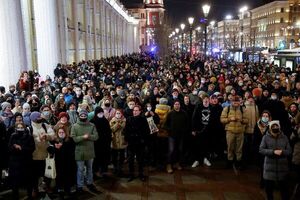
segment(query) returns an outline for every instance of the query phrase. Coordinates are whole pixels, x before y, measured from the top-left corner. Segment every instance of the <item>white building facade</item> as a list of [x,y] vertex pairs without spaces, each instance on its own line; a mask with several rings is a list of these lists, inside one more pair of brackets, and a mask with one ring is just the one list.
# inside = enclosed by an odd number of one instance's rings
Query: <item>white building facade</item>
[[52,76],[54,69],[58,63],[66,64],[83,60],[90,60],[126,54],[139,51],[139,21],[130,16],[121,3],[117,0],[0,0],[0,26],[2,29],[0,32],[0,57],[2,61],[0,64],[1,73],[0,74],[0,85],[7,86],[16,83],[22,71],[33,70],[37,70],[43,79],[48,75]]

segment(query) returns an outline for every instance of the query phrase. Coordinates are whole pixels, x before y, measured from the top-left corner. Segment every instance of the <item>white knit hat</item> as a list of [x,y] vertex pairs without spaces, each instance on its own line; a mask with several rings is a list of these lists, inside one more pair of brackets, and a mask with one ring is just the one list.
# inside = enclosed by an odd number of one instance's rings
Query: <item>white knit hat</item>
[[280,129],[280,124],[279,120],[274,120],[270,122],[269,121],[269,125],[270,129],[272,126],[276,124],[276,126],[277,124]]

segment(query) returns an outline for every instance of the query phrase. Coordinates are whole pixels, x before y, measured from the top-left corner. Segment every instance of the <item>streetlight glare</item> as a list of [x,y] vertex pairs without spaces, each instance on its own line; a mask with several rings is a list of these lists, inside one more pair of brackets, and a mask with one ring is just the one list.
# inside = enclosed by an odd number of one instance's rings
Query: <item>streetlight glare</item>
[[214,26],[216,22],[215,21],[211,21],[210,24],[210,25]]
[[244,7],[240,8],[239,12],[240,10],[241,13],[247,11],[248,9],[248,7],[247,6],[243,6]]
[[207,17],[210,10],[210,5],[206,4],[202,6],[203,12],[205,17]]
[[181,24],[180,26],[182,31],[183,30],[185,29],[185,24]]
[[188,20],[188,21],[191,26],[194,22],[194,18],[193,17],[189,17]]
[[232,15],[226,15],[225,19],[228,20],[232,19]]
[[201,29],[201,27],[199,25],[196,29],[198,30],[196,31],[200,31]]
[[178,33],[179,33],[179,28],[175,28],[175,32]]

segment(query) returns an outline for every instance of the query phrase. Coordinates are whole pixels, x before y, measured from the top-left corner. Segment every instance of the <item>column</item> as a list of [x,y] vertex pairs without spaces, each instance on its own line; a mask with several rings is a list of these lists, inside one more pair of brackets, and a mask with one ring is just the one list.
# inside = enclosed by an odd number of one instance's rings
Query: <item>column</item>
[[68,40],[69,42],[68,36],[67,17],[66,4],[65,0],[57,0],[58,17],[59,35],[59,42],[60,50],[59,59],[60,63],[66,64],[69,59],[68,58]]
[[84,9],[85,7],[84,12],[85,28],[86,32],[85,30],[85,60],[89,60],[90,58],[91,45],[90,44],[90,2],[89,0],[85,0]]
[[75,38],[74,37],[75,42],[74,40],[75,48],[75,62],[78,63],[80,59],[79,58],[79,40],[78,23],[78,14],[77,1],[72,1],[73,17],[75,18],[73,19],[74,25],[74,32],[75,30],[74,34]]
[[94,51],[94,59],[98,59],[99,57],[98,50],[97,39],[98,37],[97,32],[97,28],[98,24],[96,23],[97,11],[96,0],[92,0],[93,10],[92,17],[93,15],[93,23],[92,21],[93,27],[94,36],[93,34]]
[[42,1],[38,0],[34,0],[34,12],[35,18],[36,36],[37,48],[38,66],[39,72],[42,78],[44,78],[48,75],[53,76],[53,71],[59,61],[59,44],[58,29],[57,8],[56,1],[48,0],[44,0]]
[[0,74],[1,86],[5,86],[7,91],[10,84],[16,84],[17,81],[22,70],[26,70],[28,69],[26,57],[24,37],[24,32],[22,20],[21,6],[20,1],[2,0],[0,8],[0,26],[2,30],[0,32],[0,55],[1,59],[0,66],[1,72]]

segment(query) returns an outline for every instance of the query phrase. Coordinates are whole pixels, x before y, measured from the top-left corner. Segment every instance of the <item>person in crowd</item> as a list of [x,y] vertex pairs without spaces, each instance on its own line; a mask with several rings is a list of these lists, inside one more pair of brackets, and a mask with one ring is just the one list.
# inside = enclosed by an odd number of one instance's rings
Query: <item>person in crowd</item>
[[112,151],[112,161],[114,168],[114,174],[120,177],[123,175],[123,165],[125,158],[125,150],[127,146],[127,142],[125,140],[124,131],[126,123],[126,121],[125,117],[124,117],[121,109],[117,109],[115,115],[110,122],[110,126],[112,133],[112,145],[111,143]]
[[46,105],[43,105],[40,109],[41,116],[45,123],[50,124],[48,125],[55,126],[57,124],[58,120],[57,118],[53,113],[50,107]]
[[30,105],[28,103],[24,103],[22,107],[23,108],[22,113],[23,119],[26,126],[30,126],[31,125],[30,116],[31,114],[30,109]]
[[254,99],[252,95],[250,93],[247,97],[247,99],[244,103],[245,109],[245,115],[248,120],[248,123],[246,124],[244,136],[243,153],[243,160],[248,164],[250,164],[254,158],[253,155],[252,149],[253,139],[253,135],[254,129],[256,125],[259,118],[259,111]]
[[3,121],[7,129],[8,128],[11,126],[13,126],[14,122],[13,120],[14,116],[13,112],[12,111],[12,107],[11,103],[7,102],[3,102],[1,105],[2,111],[1,109],[0,116],[1,120]]
[[95,142],[95,153],[94,166],[94,170],[95,174],[99,177],[106,176],[108,172],[108,165],[110,164],[111,156],[110,158],[111,152],[111,130],[108,119],[106,118],[104,114],[105,114],[104,109],[99,106],[95,108],[95,113],[94,117],[91,121],[95,126],[98,133],[98,138]]
[[77,191],[79,194],[83,192],[84,182],[85,178],[84,177],[84,167],[86,167],[86,180],[88,189],[93,192],[100,192],[93,183],[93,160],[95,157],[94,143],[98,138],[98,133],[96,128],[94,124],[90,123],[88,120],[88,112],[85,110],[81,110],[79,114],[78,122],[72,126],[71,131],[71,136],[75,143],[75,158],[77,165]]
[[168,132],[168,149],[167,168],[167,172],[169,173],[173,173],[172,163],[173,164],[175,164],[175,168],[178,170],[182,170],[182,168],[181,164],[183,160],[183,141],[184,135],[188,133],[187,131],[190,130],[188,119],[188,115],[182,110],[181,109],[181,105],[179,100],[175,100],[177,101],[174,101],[173,110],[168,113],[166,119],[164,126],[164,127]]
[[135,179],[134,172],[134,163],[135,157],[136,157],[138,164],[138,169],[139,177],[141,181],[145,181],[146,179],[145,175],[144,174],[144,156],[146,141],[147,138],[150,133],[148,123],[145,117],[141,115],[142,110],[140,106],[136,104],[133,108],[133,116],[127,118],[124,132],[125,136],[125,139],[128,144],[128,153],[129,173],[129,177],[128,181],[130,182],[134,180]]
[[281,193],[281,200],[289,200],[289,195],[287,181],[287,175],[289,170],[288,161],[288,157],[291,153],[291,149],[288,138],[282,131],[280,126],[280,122],[278,120],[274,120],[269,123],[269,128],[267,132],[263,137],[259,148],[259,152],[264,156],[265,156],[264,161],[263,177],[265,181],[265,189],[268,200],[273,200],[273,193],[276,181],[279,185],[279,189]]
[[[66,196],[70,196],[71,192],[71,187],[73,187],[76,183],[76,173],[75,150],[75,144],[73,140],[70,136],[70,131],[68,127],[64,126],[59,126],[59,127],[55,129],[56,138],[53,142],[54,146],[55,157],[56,175],[56,187],[59,194],[62,199]],[[60,119],[66,118],[66,116],[64,116]]]
[[70,103],[68,106],[68,108],[67,113],[69,117],[69,121],[72,125],[76,123],[77,121],[77,116],[78,114],[76,110],[76,106],[75,103]]
[[209,167],[211,166],[211,162],[209,160],[210,156],[209,156],[211,144],[212,144],[212,132],[210,131],[210,127],[215,125],[210,124],[210,120],[211,112],[212,112],[208,95],[205,95],[202,100],[202,104],[198,104],[195,109],[192,118],[192,134],[195,138],[195,148],[193,152],[194,152],[195,156],[195,160],[192,166],[193,168],[198,166],[199,165],[199,161],[203,162],[204,165]]
[[260,187],[262,188],[264,187],[263,172],[263,161],[264,157],[259,153],[259,147],[261,143],[263,136],[267,133],[269,126],[269,122],[273,120],[269,111],[266,110],[262,112],[261,115],[254,128],[253,137],[253,141],[252,145],[254,157],[256,161],[255,163],[260,169],[261,174],[260,179]]
[[291,135],[292,131],[292,127],[291,122],[289,119],[288,113],[287,110],[286,110],[283,102],[279,100],[279,95],[274,89],[272,92],[271,90],[271,95],[269,99],[262,105],[262,110],[267,110],[271,113],[272,119],[273,120],[279,120],[281,125],[281,129],[284,134],[287,134],[288,138]]
[[300,196],[300,127],[298,127],[298,128],[295,132],[294,130],[290,138],[292,145],[293,143],[293,148],[292,163],[296,172],[297,177],[296,178],[296,184],[294,190],[293,196],[298,197]]
[[[47,149],[49,146],[49,141],[53,140],[55,136],[54,132],[50,125],[46,124],[48,123],[43,123],[43,119],[41,115],[41,113],[35,111],[31,113],[30,118],[31,122],[31,126],[29,129],[34,139],[35,145],[35,150],[33,153],[33,174],[32,178],[33,182],[33,196],[35,197],[37,196],[39,192],[44,192],[41,190],[39,190],[39,179],[43,177],[44,177],[45,167],[45,160],[48,155],[48,153]],[[47,188],[45,189],[49,189],[50,180],[46,178],[44,178]]]
[[1,119],[0,121],[0,159],[0,170],[1,174],[0,179],[0,186],[1,188],[3,184],[2,179],[2,170],[6,169],[8,165],[7,160],[8,151],[7,147],[9,138],[8,137],[6,127],[3,121]]
[[234,161],[234,157],[236,159],[236,163],[235,164],[236,168],[240,168],[241,167],[242,151],[244,140],[244,136],[245,126],[248,122],[248,119],[246,117],[244,108],[240,106],[240,98],[239,96],[235,96],[232,102],[231,106],[225,107],[222,112],[220,119],[221,121],[225,126],[226,133],[227,149],[227,160],[228,162],[227,167],[233,166],[232,165]]
[[15,132],[11,136],[9,140],[8,146],[9,152],[9,177],[10,183],[13,193],[13,200],[19,200],[20,196],[19,195],[19,187],[26,187],[27,191],[27,198],[32,200],[32,166],[33,168],[32,161],[32,154],[35,149],[35,145],[34,140],[32,136],[26,127],[25,123],[18,123],[15,127]]
[[69,121],[69,117],[68,113],[64,112],[61,112],[59,115],[58,120],[59,120],[55,126],[53,128],[55,133],[57,132],[58,128],[64,128],[67,132],[68,136],[70,135],[71,129],[72,124]]
[[101,108],[103,109],[105,118],[109,121],[112,119],[115,114],[115,110],[112,106],[111,100],[109,98],[105,98],[103,101],[103,105],[102,103]]
[[129,99],[127,103],[127,106],[124,110],[124,116],[126,119],[132,116],[133,116],[133,109],[136,104],[135,103],[134,99]]
[[[158,153],[160,152],[157,152],[157,137],[158,129],[156,130],[151,129],[150,127],[152,122],[150,122],[148,121],[150,132],[147,139],[146,140],[146,149],[147,147],[146,156],[148,161],[148,165],[152,167],[156,167],[157,163]],[[154,124],[156,125],[159,124],[160,118],[159,120],[159,116],[155,113],[153,108],[152,107],[151,103],[147,103],[145,107],[147,109],[145,109],[143,114],[146,118],[148,120],[152,119]]]

